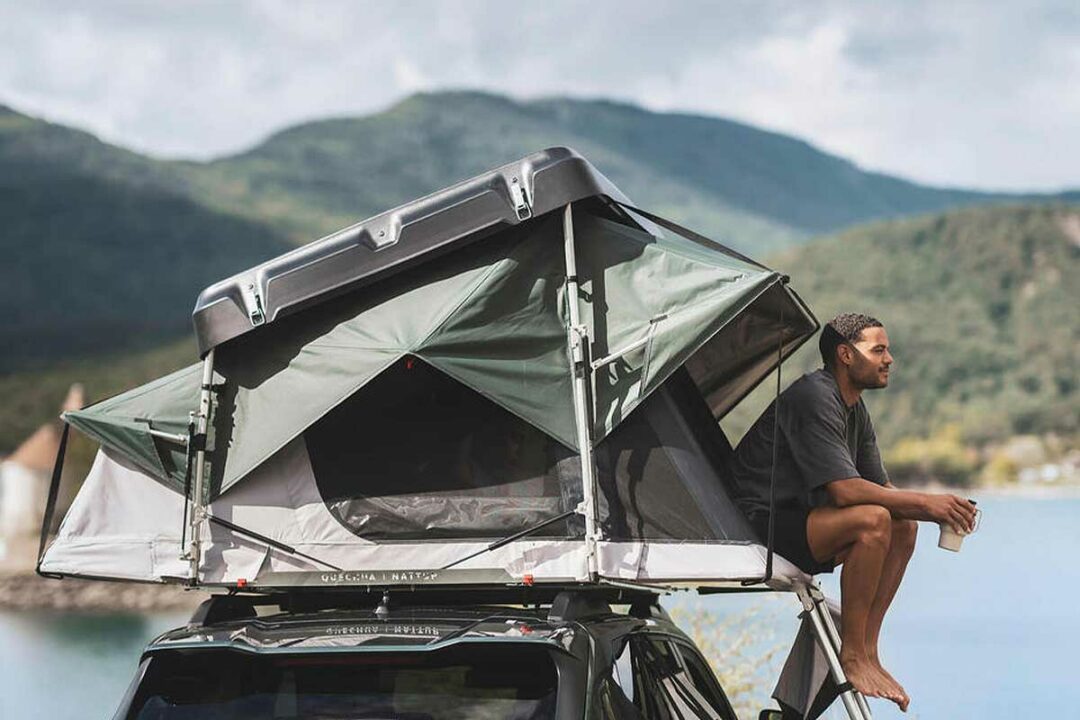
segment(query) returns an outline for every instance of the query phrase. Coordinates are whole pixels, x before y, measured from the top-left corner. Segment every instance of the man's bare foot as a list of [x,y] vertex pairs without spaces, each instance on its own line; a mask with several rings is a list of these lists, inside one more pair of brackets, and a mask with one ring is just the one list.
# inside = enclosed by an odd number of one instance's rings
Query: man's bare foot
[[882,665],[879,659],[875,656],[871,656],[870,661],[876,671],[881,677],[885,685],[889,690],[888,699],[895,701],[902,711],[906,712],[910,702],[910,698],[902,686]]
[[840,661],[846,678],[856,690],[865,696],[887,698],[884,679],[877,671],[868,658],[850,655],[841,654]]

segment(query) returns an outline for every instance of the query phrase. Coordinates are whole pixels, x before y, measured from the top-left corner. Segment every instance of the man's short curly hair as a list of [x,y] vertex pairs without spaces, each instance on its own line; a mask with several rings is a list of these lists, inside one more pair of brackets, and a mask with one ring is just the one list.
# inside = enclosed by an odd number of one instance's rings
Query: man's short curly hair
[[872,327],[884,327],[878,319],[868,315],[859,313],[841,313],[828,322],[822,330],[819,340],[819,348],[823,362],[826,368],[833,368],[835,361],[835,352],[837,347],[844,343],[853,343],[859,341],[863,330]]

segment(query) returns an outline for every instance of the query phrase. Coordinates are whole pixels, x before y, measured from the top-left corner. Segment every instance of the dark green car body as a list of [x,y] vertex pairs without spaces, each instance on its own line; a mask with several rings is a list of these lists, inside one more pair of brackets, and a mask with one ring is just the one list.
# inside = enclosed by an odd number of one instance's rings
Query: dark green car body
[[228,597],[205,602],[188,625],[159,635],[145,650],[135,678],[114,717],[121,720],[182,720],[197,718],[298,720],[303,717],[324,720],[443,720],[501,718],[516,720],[670,719],[713,718],[732,720],[736,717],[712,672],[692,641],[651,598],[637,597],[623,613],[584,593],[563,593],[550,603],[525,606],[467,604],[294,607],[256,616],[243,599]]

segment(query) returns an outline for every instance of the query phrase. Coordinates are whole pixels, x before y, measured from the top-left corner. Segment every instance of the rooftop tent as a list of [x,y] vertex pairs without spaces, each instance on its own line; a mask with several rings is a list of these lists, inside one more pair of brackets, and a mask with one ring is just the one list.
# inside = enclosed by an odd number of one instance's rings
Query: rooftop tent
[[[579,581],[602,578],[655,583],[721,584],[762,577],[765,552],[731,501],[724,464],[729,447],[716,422],[818,327],[813,317],[778,273],[635,208],[578,154],[553,148],[386,213],[208,288],[195,308],[195,325],[204,362],[64,417],[103,449],[40,566],[43,572],[156,581],[193,578],[196,582],[275,586],[433,582]],[[184,533],[198,542],[195,564],[181,560]],[[193,411],[206,420],[206,440],[188,428]],[[777,582],[799,572],[778,558]],[[493,540],[522,536],[487,552]]]

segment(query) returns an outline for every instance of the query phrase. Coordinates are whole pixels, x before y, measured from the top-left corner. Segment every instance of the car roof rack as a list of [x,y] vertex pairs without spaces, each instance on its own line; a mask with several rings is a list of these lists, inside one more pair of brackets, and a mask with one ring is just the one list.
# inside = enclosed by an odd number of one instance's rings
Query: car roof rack
[[189,625],[207,625],[255,618],[258,607],[276,607],[285,612],[316,612],[322,610],[372,609],[444,606],[455,607],[496,605],[545,606],[549,608],[549,619],[558,622],[566,622],[597,615],[610,614],[612,604],[630,605],[633,617],[662,617],[658,602],[660,592],[590,584],[489,587],[468,586],[400,589],[382,588],[268,593],[236,593],[211,595],[197,608],[189,621]]

